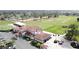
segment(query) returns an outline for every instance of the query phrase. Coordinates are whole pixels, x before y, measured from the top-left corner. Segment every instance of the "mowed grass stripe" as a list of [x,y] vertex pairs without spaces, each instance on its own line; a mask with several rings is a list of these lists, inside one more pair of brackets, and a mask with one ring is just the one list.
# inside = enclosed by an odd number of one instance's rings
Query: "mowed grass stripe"
[[[76,19],[78,18],[75,16],[60,16],[56,18],[47,19],[43,19],[40,21],[32,21],[26,22],[25,21],[26,25],[33,26],[38,26],[42,28],[43,30],[51,32],[58,34],[64,34],[65,32],[66,29],[67,31],[67,28],[63,28],[61,27],[65,25],[66,26],[71,24],[75,24],[79,25],[79,24]],[[50,20],[50,21],[49,22],[49,20]]]

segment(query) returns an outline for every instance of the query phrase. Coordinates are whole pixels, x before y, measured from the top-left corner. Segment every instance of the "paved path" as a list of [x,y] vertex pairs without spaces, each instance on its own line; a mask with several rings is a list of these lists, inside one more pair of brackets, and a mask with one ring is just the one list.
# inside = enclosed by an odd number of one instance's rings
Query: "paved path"
[[22,39],[23,38],[18,38],[15,43],[16,47],[16,49],[38,49],[36,47],[32,46],[29,42]]

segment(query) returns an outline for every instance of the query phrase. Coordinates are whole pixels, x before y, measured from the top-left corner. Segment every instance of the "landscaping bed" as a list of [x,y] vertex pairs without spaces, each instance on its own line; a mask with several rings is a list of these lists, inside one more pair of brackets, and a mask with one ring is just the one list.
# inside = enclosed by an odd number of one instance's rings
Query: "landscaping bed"
[[12,48],[13,50],[14,42],[16,41],[9,39],[5,39],[7,40],[0,40],[0,49],[7,49]]
[[27,41],[31,41],[31,38],[30,37],[22,36],[23,39]]
[[38,48],[40,48],[43,43],[36,41],[32,41],[31,44],[32,45]]

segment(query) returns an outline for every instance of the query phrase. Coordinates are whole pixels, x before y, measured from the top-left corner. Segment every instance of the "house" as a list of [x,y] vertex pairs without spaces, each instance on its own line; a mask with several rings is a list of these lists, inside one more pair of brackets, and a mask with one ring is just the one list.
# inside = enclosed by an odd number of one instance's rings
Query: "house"
[[32,39],[43,43],[50,39],[52,37],[50,35],[43,32],[42,29],[37,26],[24,26],[20,27],[17,27],[13,30],[17,32],[14,33],[17,35],[19,35],[24,36],[22,35],[30,37]]

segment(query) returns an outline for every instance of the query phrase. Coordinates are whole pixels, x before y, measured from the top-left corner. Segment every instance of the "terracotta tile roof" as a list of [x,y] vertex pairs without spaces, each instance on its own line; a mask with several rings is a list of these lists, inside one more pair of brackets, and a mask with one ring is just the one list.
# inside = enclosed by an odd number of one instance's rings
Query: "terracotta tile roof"
[[42,32],[42,33],[35,35],[34,38],[38,40],[43,40],[41,41],[45,40],[50,37],[50,35]]
[[[40,28],[36,26],[25,26],[18,28],[22,31],[26,31],[33,32],[39,32],[40,31],[41,32],[42,31],[41,28]],[[17,28],[16,27],[16,29],[17,29]]]
[[18,27],[16,28],[18,31],[19,32],[23,31],[28,32],[26,31],[31,32],[29,33],[36,35],[33,37],[37,40],[43,41],[51,37],[50,36],[50,35],[42,32],[41,28],[40,28],[36,26],[21,26],[23,27]]

